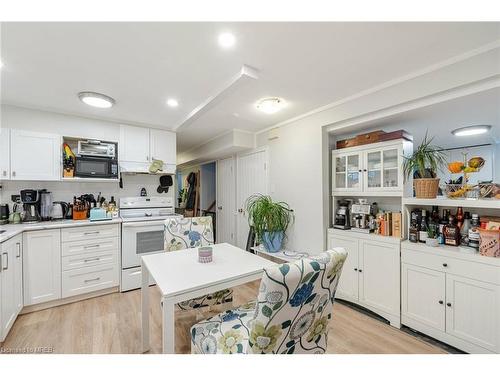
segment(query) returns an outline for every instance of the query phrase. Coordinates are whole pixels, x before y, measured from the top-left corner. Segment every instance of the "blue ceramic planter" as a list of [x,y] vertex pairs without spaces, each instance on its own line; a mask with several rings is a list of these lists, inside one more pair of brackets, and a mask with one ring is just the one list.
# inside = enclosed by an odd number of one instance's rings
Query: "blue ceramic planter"
[[272,252],[276,252],[281,251],[284,234],[281,230],[280,232],[264,232],[262,237],[262,241],[264,246],[267,251]]

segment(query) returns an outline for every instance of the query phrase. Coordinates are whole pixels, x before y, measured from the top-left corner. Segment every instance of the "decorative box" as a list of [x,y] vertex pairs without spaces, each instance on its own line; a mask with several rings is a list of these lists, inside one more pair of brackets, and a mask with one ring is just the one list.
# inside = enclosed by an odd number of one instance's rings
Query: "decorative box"
[[201,263],[207,263],[212,262],[213,256],[213,251],[212,247],[205,246],[207,247],[199,247],[198,250],[198,261]]
[[479,229],[480,235],[480,242],[479,251],[481,255],[485,256],[496,257],[500,257],[500,230],[493,230]]

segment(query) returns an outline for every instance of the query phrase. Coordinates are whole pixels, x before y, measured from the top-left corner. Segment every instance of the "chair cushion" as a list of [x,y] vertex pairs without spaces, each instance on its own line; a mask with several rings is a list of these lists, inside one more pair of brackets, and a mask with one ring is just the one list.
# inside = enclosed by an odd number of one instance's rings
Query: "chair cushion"
[[255,302],[251,302],[233,310],[229,310],[193,325],[191,329],[191,349],[192,353],[205,354],[244,354],[247,352],[250,328],[250,323],[254,318],[255,306]]

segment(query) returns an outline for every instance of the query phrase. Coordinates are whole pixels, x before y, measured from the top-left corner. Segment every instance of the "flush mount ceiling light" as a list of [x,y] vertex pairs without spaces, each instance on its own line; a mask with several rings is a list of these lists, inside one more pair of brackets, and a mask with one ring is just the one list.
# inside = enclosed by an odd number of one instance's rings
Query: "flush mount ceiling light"
[[451,132],[453,135],[458,136],[467,136],[483,134],[487,132],[491,129],[491,125],[475,125],[473,126],[469,126],[456,129]]
[[179,104],[177,100],[172,98],[171,98],[166,101],[168,102],[166,102],[169,107],[177,107]]
[[218,41],[219,45],[223,48],[229,48],[233,47],[236,41],[236,40],[235,36],[231,33],[227,32],[223,33],[221,33],[218,37]]
[[94,92],[81,92],[77,95],[81,101],[87,105],[99,108],[108,108],[112,107],[115,103],[114,99],[106,95]]
[[264,98],[259,100],[256,105],[256,108],[261,111],[267,114],[273,114],[279,111],[284,108],[286,104],[284,100],[284,99],[276,97],[272,97],[268,98]]

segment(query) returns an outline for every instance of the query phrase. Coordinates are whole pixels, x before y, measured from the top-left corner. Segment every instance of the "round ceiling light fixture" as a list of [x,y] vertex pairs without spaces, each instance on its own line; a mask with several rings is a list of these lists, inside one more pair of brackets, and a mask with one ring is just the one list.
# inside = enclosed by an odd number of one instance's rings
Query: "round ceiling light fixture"
[[236,38],[232,33],[226,32],[225,33],[221,33],[218,37],[218,41],[219,45],[223,48],[230,48],[234,46],[236,42]]
[[458,136],[469,136],[483,134],[487,132],[491,129],[491,125],[472,125],[474,126],[469,126],[456,129],[451,132],[453,135]]
[[114,99],[106,95],[94,92],[80,92],[78,95],[79,99],[84,103],[90,106],[100,108],[108,108],[112,107],[115,103]]
[[174,108],[174,107],[178,107],[179,104],[177,100],[172,98],[169,98],[166,103],[167,103],[168,106]]
[[267,114],[273,114],[279,111],[284,108],[286,104],[284,100],[284,99],[277,97],[271,97],[267,98],[264,98],[259,100],[256,105],[256,108],[261,111]]

